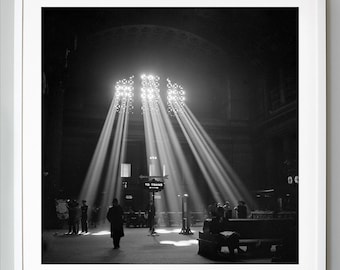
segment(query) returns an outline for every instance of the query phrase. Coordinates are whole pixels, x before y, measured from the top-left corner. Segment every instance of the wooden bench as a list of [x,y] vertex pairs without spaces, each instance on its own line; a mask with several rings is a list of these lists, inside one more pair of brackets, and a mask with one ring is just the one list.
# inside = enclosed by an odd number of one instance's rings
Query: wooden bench
[[[260,239],[240,239],[239,242],[239,247],[246,247],[246,250],[243,251],[251,252],[249,251],[256,252],[266,253],[270,252],[273,245],[281,245],[283,241],[283,239],[281,238],[264,238]],[[242,250],[244,249],[239,248]]]
[[264,219],[230,219],[228,225],[228,229],[238,232],[240,236],[239,246],[246,246],[246,251],[253,251],[255,250],[263,252],[269,252],[273,245],[278,245],[282,244],[283,239],[290,233],[292,227],[295,225],[293,219]]
[[[239,236],[237,248],[239,252],[253,252],[257,254],[269,254],[273,245],[281,245],[283,241],[284,237],[286,237],[294,223],[292,219],[230,219],[228,225],[228,232],[236,232]],[[221,244],[218,240],[218,236],[211,233],[210,230],[210,224],[211,220],[208,219],[204,221],[203,232],[199,232],[199,249],[198,253],[204,256],[214,257],[218,257],[221,246],[227,246],[227,243]],[[241,247],[246,247],[246,250],[241,249]]]

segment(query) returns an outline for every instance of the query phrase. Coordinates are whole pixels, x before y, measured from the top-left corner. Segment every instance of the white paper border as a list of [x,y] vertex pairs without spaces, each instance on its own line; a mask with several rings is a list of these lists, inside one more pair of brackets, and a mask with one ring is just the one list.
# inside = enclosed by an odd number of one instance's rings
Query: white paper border
[[1,1],[1,49],[0,53],[1,64],[0,121],[0,173],[1,177],[0,202],[1,207],[0,216],[0,238],[1,242],[0,251],[0,269],[22,269],[22,217],[21,213],[22,207],[22,169],[22,131],[21,127],[22,121],[22,78],[21,74],[22,68],[22,12],[21,1],[17,0],[11,1]]
[[[325,269],[325,212],[325,179],[326,173],[325,159],[326,155],[325,140],[325,95],[325,2],[316,0],[277,1],[210,1],[205,3],[194,1],[163,1],[159,4],[152,1],[136,1],[125,3],[121,1],[34,1],[24,1],[23,34],[23,97],[23,211],[23,264],[25,269],[93,269],[95,265],[41,265],[41,251],[40,230],[41,218],[40,211],[34,211],[30,209],[40,209],[41,195],[36,193],[41,189],[40,177],[41,173],[41,164],[40,160],[41,146],[41,82],[41,7],[54,6],[66,7],[85,6],[117,6],[215,6],[274,7],[295,6],[299,7],[299,49],[299,139],[300,204],[299,231],[299,265],[280,265],[276,264],[260,265],[214,265],[214,268],[243,269],[319,269]],[[155,265],[131,265],[142,269],[160,267]],[[113,265],[96,265],[95,269],[111,269]],[[207,265],[195,265],[196,269],[209,267]],[[162,265],[162,268],[173,268],[173,265]],[[19,198],[20,209],[20,193],[16,192],[15,199]],[[115,268],[125,268],[125,265],[114,265]],[[21,217],[16,212],[15,217],[20,221]],[[16,128],[16,132],[20,132],[20,128]]]

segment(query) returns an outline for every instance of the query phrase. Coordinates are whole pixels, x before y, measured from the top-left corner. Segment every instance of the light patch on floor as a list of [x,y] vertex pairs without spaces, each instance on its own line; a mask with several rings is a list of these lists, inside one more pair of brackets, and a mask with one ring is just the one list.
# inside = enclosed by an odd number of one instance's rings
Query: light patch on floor
[[[176,229],[156,229],[156,232],[159,234],[163,234],[178,233],[178,235],[181,231],[182,230],[178,228]],[[195,231],[192,230],[193,234]]]
[[106,235],[110,235],[110,231],[100,231],[96,233],[92,233],[92,235],[97,236]]
[[182,246],[186,246],[197,245],[198,243],[198,241],[196,240],[192,240],[193,239],[189,240],[173,241],[160,241],[160,244],[170,245],[179,246],[177,247]]

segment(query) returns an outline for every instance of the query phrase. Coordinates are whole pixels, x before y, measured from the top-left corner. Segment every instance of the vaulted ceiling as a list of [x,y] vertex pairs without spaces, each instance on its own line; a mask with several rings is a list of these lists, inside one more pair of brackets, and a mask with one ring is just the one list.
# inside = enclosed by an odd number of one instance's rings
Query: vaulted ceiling
[[[258,175],[260,180],[263,171],[266,142],[262,131],[283,133],[290,129],[295,137],[297,117],[298,10],[294,8],[97,8],[44,8],[42,13],[43,69],[50,91],[56,90],[63,81],[63,101],[52,95],[45,100],[46,113],[45,117],[52,127],[45,128],[51,133],[51,140],[46,142],[53,148],[58,140],[63,140],[63,147],[54,147],[64,153],[62,166],[65,179],[77,179],[81,182],[106,115],[116,81],[134,75],[138,86],[140,73],[155,73],[161,77],[163,88],[166,77],[183,85],[187,94],[186,104],[201,122],[215,141],[224,140],[226,150],[230,148],[228,144],[231,136],[237,139],[240,147],[244,147],[243,136],[255,141],[255,137],[260,137],[265,141],[257,147],[261,155],[253,158],[261,163]],[[136,95],[136,113],[130,117],[141,121],[131,121],[133,128],[129,134],[130,138],[142,141],[143,130],[138,95]],[[240,159],[235,158],[234,165],[240,164],[240,172],[248,171],[249,176],[254,176],[250,165],[254,153],[250,151],[236,151]],[[57,155],[53,155],[49,164],[55,167]],[[59,123],[54,121],[58,113],[63,116]],[[45,148],[46,153],[55,153],[55,149]],[[270,107],[272,99],[280,105]],[[256,136],[252,133],[254,129],[260,131]],[[53,170],[45,163],[47,170]],[[80,155],[85,160],[77,160]],[[284,99],[279,95],[286,95]],[[51,115],[49,120],[47,114]]]

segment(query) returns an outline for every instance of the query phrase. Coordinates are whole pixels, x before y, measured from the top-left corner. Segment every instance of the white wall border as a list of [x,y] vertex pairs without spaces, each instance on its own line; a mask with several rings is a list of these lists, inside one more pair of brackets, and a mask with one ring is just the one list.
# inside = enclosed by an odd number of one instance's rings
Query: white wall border
[[0,193],[0,203],[1,207],[0,216],[0,269],[22,269],[22,181],[22,131],[21,127],[22,123],[22,19],[22,6],[20,0],[1,0],[0,16],[1,20],[1,46],[0,55],[1,63],[0,114],[0,181],[1,186]]

